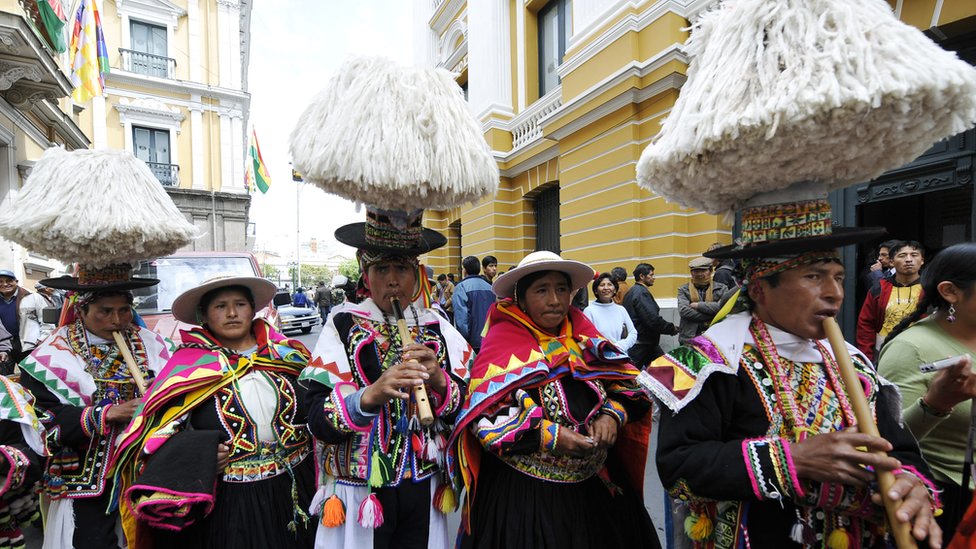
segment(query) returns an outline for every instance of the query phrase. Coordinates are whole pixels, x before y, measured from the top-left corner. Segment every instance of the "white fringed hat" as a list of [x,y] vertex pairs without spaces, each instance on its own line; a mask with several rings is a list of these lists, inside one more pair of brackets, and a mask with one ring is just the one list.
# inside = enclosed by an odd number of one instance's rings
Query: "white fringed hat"
[[686,48],[692,56],[687,81],[658,138],[642,154],[637,167],[637,182],[671,201],[714,214],[733,212],[759,193],[783,189],[803,180],[825,184],[827,191],[869,180],[915,159],[935,142],[971,127],[976,117],[976,69],[939,47],[917,30],[897,20],[884,0],[727,0],[696,22]]
[[185,219],[144,162],[138,160],[127,150],[77,150],[68,152],[57,146],[44,152],[19,194],[0,208],[0,235],[32,251],[55,258],[63,262],[79,264],[79,278],[65,277],[43,281],[51,287],[77,290],[134,288],[154,284],[155,279],[131,279],[131,268],[136,262],[170,254],[189,243],[197,234],[197,229]]
[[384,210],[409,212],[424,208],[448,208],[475,201],[497,190],[499,174],[496,162],[451,73],[442,69],[402,67],[387,59],[363,57],[346,62],[304,112],[291,135],[291,152],[294,166],[304,179],[328,192]]

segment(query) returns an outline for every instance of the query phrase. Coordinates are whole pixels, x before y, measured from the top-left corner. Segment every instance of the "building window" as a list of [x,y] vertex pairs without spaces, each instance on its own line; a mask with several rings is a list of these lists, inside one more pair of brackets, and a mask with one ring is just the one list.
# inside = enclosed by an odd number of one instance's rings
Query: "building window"
[[135,156],[146,163],[152,172],[163,186],[178,186],[178,165],[171,164],[170,149],[170,132],[166,130],[133,126],[133,147]]
[[539,43],[538,47],[539,61],[539,96],[542,97],[559,85],[560,81],[557,71],[565,54],[567,38],[571,33],[571,0],[552,0],[542,9],[538,13],[538,33]]
[[167,31],[166,27],[134,20],[130,20],[130,49],[121,49],[123,60],[123,68],[128,71],[149,76],[164,78],[171,78],[175,67],[175,59],[168,57]]
[[536,225],[536,250],[543,250],[561,254],[560,237],[560,223],[559,190],[558,184],[546,189],[536,196],[534,202],[534,209]]

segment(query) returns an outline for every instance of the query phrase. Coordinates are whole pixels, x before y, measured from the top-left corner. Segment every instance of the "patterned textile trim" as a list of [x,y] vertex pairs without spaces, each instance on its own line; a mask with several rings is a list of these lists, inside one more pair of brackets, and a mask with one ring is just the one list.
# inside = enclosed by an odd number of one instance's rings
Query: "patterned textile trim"
[[2,487],[0,487],[0,495],[5,495],[11,490],[17,489],[23,485],[30,462],[26,454],[14,447],[6,445],[0,445],[0,452],[6,459],[9,463],[9,468]]
[[447,382],[446,387],[446,395],[442,398],[433,391],[429,391],[429,395],[433,406],[433,412],[436,417],[442,416],[446,413],[450,413],[457,409],[460,404],[461,391],[456,382],[447,372],[443,372]]
[[476,435],[486,448],[492,449],[500,455],[505,453],[507,445],[514,443],[517,436],[523,432],[522,426],[526,424],[537,425],[543,420],[543,411],[525,390],[517,389],[515,393],[515,399],[518,407],[516,413],[510,415],[498,414],[505,420],[496,423],[483,419],[473,426]]
[[545,452],[554,453],[558,445],[558,439],[561,427],[560,425],[551,421],[543,419],[540,425],[541,438],[540,445],[540,449]]
[[[739,364],[731,365],[714,360],[718,351],[714,346],[700,345],[679,347],[651,362],[644,371],[637,376],[637,382],[648,395],[656,398],[675,413],[679,411],[697,396],[708,377],[715,373],[735,375]],[[699,349],[707,349],[707,355]]]
[[743,457],[752,487],[754,495],[761,500],[771,499],[776,500],[791,499],[805,495],[798,479],[789,449],[789,442],[779,437],[746,439],[742,442]]
[[832,209],[829,201],[823,199],[811,200],[744,208],[741,213],[742,223],[741,241],[745,244],[753,244],[832,234]]
[[743,261],[743,267],[747,283],[754,283],[759,279],[764,278],[805,265],[830,260],[840,262],[841,258],[837,250],[807,252],[802,254],[777,257],[751,258]]
[[85,407],[80,420],[82,430],[88,439],[108,434],[111,428],[107,421],[108,410],[114,406],[114,404],[105,404],[107,405],[89,406]]
[[372,424],[368,424],[360,426],[353,422],[346,408],[345,398],[348,394],[356,392],[358,389],[354,383],[340,382],[333,390],[324,406],[325,412],[325,417],[337,431],[351,433],[353,432],[368,433]]
[[138,491],[150,493],[153,495],[143,496],[135,503],[133,511],[139,518],[139,520],[153,527],[174,531],[180,531],[191,523],[174,524],[172,520],[167,520],[173,517],[186,517],[188,513],[192,511],[194,506],[198,504],[204,504],[203,516],[209,515],[215,503],[215,498],[212,494],[178,492],[165,490],[157,486],[132,485],[126,493]]
[[44,447],[44,427],[37,416],[37,412],[34,407],[34,397],[19,385],[4,376],[0,376],[0,420],[9,420],[20,424],[25,440],[30,448],[39,455],[46,455]]
[[608,415],[614,418],[621,427],[627,424],[628,419],[626,410],[623,405],[612,399],[607,399],[602,406],[599,413]]
[[590,478],[598,473],[605,463],[607,454],[606,449],[599,449],[581,458],[554,454],[549,451],[542,451],[529,454],[510,454],[501,456],[502,460],[510,466],[527,475],[542,480],[561,483],[570,483],[581,482]]
[[230,463],[223,472],[222,478],[225,482],[238,483],[248,483],[274,477],[287,472],[295,467],[305,459],[312,451],[310,445],[304,445],[285,455],[279,455],[273,450],[274,442],[270,445],[263,447],[258,456]]

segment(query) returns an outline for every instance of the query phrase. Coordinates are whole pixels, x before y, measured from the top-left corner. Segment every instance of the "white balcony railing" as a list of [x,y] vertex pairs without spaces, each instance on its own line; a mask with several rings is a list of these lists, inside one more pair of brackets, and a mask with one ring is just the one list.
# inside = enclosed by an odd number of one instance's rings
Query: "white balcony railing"
[[511,124],[513,140],[513,150],[542,137],[542,129],[540,124],[542,120],[561,106],[561,88],[557,86],[545,96],[533,103],[521,113],[512,120]]

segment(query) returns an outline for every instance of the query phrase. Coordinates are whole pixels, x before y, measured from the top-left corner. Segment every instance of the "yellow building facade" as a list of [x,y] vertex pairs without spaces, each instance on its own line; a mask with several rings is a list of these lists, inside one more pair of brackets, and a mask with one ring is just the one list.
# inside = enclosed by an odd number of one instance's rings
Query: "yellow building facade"
[[105,76],[105,95],[75,106],[79,126],[91,137],[93,148],[127,149],[146,163],[186,217],[200,229],[202,235],[188,249],[240,251],[247,250],[247,217],[250,199],[244,187],[248,113],[250,98],[246,90],[251,0],[97,0],[111,69]]
[[[515,266],[524,255],[537,249],[550,249],[604,271],[620,265],[630,273],[639,261],[652,263],[657,273],[654,292],[663,307],[673,307],[678,286],[688,281],[688,260],[702,254],[713,242],[731,243],[733,229],[729,221],[672,204],[636,185],[635,167],[641,153],[658,132],[685,83],[688,60],[683,47],[690,23],[716,0],[487,0],[476,2],[457,0],[424,0],[415,13],[417,64],[444,67],[457,73],[471,110],[481,122],[502,174],[498,194],[478,203],[447,211],[428,211],[425,224],[449,236],[449,245],[426,258],[436,272],[459,272],[461,257],[496,255],[501,272]],[[922,29],[968,31],[976,17],[976,3],[969,0],[889,0],[899,18]]]

